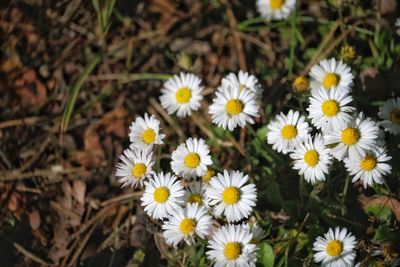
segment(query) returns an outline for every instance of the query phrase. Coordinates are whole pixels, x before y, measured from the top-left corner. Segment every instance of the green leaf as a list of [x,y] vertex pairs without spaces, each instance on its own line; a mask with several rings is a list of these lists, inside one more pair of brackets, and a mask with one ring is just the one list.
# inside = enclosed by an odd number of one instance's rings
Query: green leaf
[[259,249],[257,255],[257,266],[264,267],[272,267],[274,266],[275,256],[273,250],[273,249],[268,243],[264,242],[263,242],[259,244]]
[[283,204],[283,199],[281,195],[279,186],[277,182],[272,182],[267,186],[266,191],[266,195],[268,202],[278,208],[281,208]]
[[374,216],[379,221],[384,222],[386,221],[390,221],[392,216],[392,212],[390,208],[386,206],[381,204],[376,204],[378,205],[372,205],[366,208],[366,209],[367,214]]
[[398,241],[399,237],[391,230],[389,228],[387,225],[380,225],[376,231],[373,239],[375,240],[386,241],[390,241],[394,242]]

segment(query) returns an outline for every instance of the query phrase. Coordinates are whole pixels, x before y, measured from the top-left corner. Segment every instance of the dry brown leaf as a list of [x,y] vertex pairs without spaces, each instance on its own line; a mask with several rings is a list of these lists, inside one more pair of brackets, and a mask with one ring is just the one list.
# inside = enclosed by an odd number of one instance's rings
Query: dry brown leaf
[[121,138],[125,138],[127,135],[127,123],[128,111],[121,107],[120,108],[116,108],[113,110],[105,114],[102,118],[102,124],[104,125],[106,133],[112,133]]
[[35,210],[35,211],[29,213],[29,220],[31,227],[33,230],[37,230],[40,226],[41,222],[40,215],[38,211],[39,210]]
[[372,197],[360,196],[358,199],[361,204],[362,204],[363,208],[364,209],[365,209],[373,205],[384,205],[392,210],[392,211],[395,215],[397,221],[400,221],[400,201],[394,198],[386,196],[378,196]]
[[83,181],[79,180],[74,180],[73,183],[72,190],[72,194],[75,199],[79,204],[84,205],[85,203],[86,185]]
[[16,80],[14,84],[16,93],[19,97],[22,105],[28,107],[37,108],[43,106],[47,101],[47,91],[45,85],[41,81],[37,79],[36,71],[32,69],[28,69],[24,71],[24,72],[21,78]]

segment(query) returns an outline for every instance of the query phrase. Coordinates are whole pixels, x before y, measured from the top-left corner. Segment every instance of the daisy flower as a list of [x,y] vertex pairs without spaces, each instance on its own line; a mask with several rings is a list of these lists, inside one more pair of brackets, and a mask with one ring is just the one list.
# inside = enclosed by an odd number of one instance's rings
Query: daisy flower
[[215,232],[211,240],[209,240],[207,248],[209,249],[206,253],[208,257],[216,267],[255,267],[256,259],[256,253],[257,249],[256,245],[251,243],[253,237],[248,228],[246,228],[241,225],[230,225],[223,226]]
[[309,113],[309,117],[312,123],[317,129],[321,129],[323,132],[332,130],[340,128],[352,120],[352,112],[356,109],[348,105],[349,103],[353,101],[353,98],[344,91],[337,88],[333,88],[328,91],[322,88],[318,90],[314,90],[312,95],[310,98],[310,106],[306,109]]
[[184,143],[179,145],[176,150],[172,153],[171,157],[172,159],[171,163],[171,167],[175,174],[179,176],[183,176],[185,178],[194,178],[206,174],[207,170],[207,166],[212,164],[211,156],[209,154],[209,149],[207,145],[203,139],[190,138]]
[[321,266],[328,267],[336,267],[338,266],[349,267],[353,266],[356,255],[354,250],[356,245],[356,238],[345,228],[341,229],[337,226],[334,230],[330,228],[328,232],[322,237],[317,237],[317,238],[313,245],[313,249],[316,253],[314,255],[314,259],[316,263],[321,262]]
[[235,222],[248,217],[251,213],[256,203],[257,192],[254,184],[249,184],[245,185],[248,181],[250,177],[239,171],[230,171],[224,170],[224,174],[219,174],[210,180],[210,186],[206,188],[206,195],[210,205],[215,206],[213,212],[216,217],[219,217],[224,214],[228,222]]
[[266,237],[266,233],[257,223],[251,224],[247,223],[243,223],[242,226],[245,228],[249,229],[250,233],[254,236],[253,237],[250,243],[254,244],[258,244],[259,243]]
[[160,97],[161,106],[170,114],[176,113],[178,117],[183,117],[190,116],[192,112],[198,110],[201,105],[200,101],[204,98],[201,94],[203,89],[204,88],[200,85],[202,80],[193,74],[186,74],[181,72],[179,76],[175,75],[171,78],[166,81],[162,90],[161,89],[162,94]]
[[312,80],[310,85],[312,89],[317,90],[322,87],[328,90],[334,87],[338,87],[340,90],[348,92],[350,91],[350,88],[353,84],[354,75],[351,72],[351,68],[341,61],[336,61],[335,57],[330,59],[328,61],[327,59],[323,60],[318,64],[312,67],[310,71],[310,75]]
[[244,90],[248,90],[252,92],[256,95],[260,95],[262,93],[263,89],[259,83],[257,78],[255,76],[248,73],[247,72],[239,71],[238,75],[234,74],[236,73],[231,73],[222,79],[221,83],[221,87],[219,87],[219,90],[222,90],[224,88],[239,88],[241,92],[242,91]]
[[167,243],[174,246],[178,246],[176,245],[183,240],[189,245],[194,243],[195,236],[199,236],[200,238],[204,238],[208,233],[211,222],[212,217],[207,214],[207,209],[204,207],[199,207],[197,203],[195,204],[189,204],[184,208],[180,208],[173,210],[168,220],[163,224],[162,229],[164,230],[163,235]]
[[152,169],[154,162],[152,159],[153,154],[150,148],[145,149],[140,151],[136,149],[126,149],[120,157],[120,161],[117,165],[116,176],[119,177],[119,181],[122,185],[122,187],[129,185],[132,187],[136,187],[140,184],[143,187],[143,182],[145,178],[149,178],[154,173]]
[[258,12],[266,19],[269,20],[280,20],[288,18],[293,10],[295,9],[296,5],[296,1],[294,0],[257,0],[257,4],[256,2]]
[[356,182],[357,180],[361,180],[363,184],[364,188],[366,188],[369,186],[373,186],[374,183],[380,184],[384,184],[383,176],[391,173],[391,166],[385,162],[391,160],[391,157],[386,154],[386,150],[383,148],[377,148],[366,152],[365,156],[361,157],[351,158],[345,158],[344,161],[347,170],[350,175],[353,176],[352,182]]
[[387,131],[391,133],[396,135],[400,133],[400,97],[395,98],[387,100],[382,108],[381,106],[379,110],[378,116],[382,119],[381,124],[385,129]]
[[248,90],[241,90],[237,87],[221,87],[216,93],[216,97],[214,98],[212,103],[209,108],[209,113],[212,114],[212,122],[221,127],[233,131],[237,126],[244,127],[247,123],[254,124],[254,120],[253,117],[257,117],[259,116],[258,112],[259,106],[257,102],[257,97],[252,91]]
[[202,182],[206,185],[208,185],[210,181],[215,175],[215,171],[213,170],[214,169],[208,168],[206,173],[202,176]]
[[178,208],[183,203],[183,199],[184,191],[180,181],[176,179],[177,177],[168,173],[164,174],[162,172],[154,175],[153,178],[145,182],[145,191],[141,199],[142,206],[144,206],[144,210],[147,214],[155,219],[167,218],[169,214],[172,214],[173,210]]
[[206,205],[205,192],[205,188],[202,183],[203,182],[195,181],[187,187],[185,189],[185,196],[184,194],[185,203],[193,204],[197,203],[199,206]]
[[300,116],[300,113],[297,111],[290,110],[287,115],[283,114],[282,112],[273,119],[268,125],[269,130],[267,134],[267,138],[268,144],[271,144],[273,149],[284,154],[286,154],[291,151],[300,144],[306,139],[308,138],[311,129],[306,121],[304,116]]
[[154,115],[149,116],[146,112],[143,118],[139,117],[133,122],[129,128],[130,130],[129,136],[133,147],[139,149],[143,149],[149,146],[156,144],[163,144],[162,140],[165,136],[164,134],[160,134],[160,121],[156,119]]
[[329,173],[328,169],[331,163],[332,158],[330,154],[329,148],[324,145],[323,137],[318,133],[313,139],[310,137],[303,143],[296,147],[294,151],[289,155],[294,161],[293,169],[298,170],[299,175],[303,175],[306,181],[313,184],[317,181],[325,181],[325,175]]

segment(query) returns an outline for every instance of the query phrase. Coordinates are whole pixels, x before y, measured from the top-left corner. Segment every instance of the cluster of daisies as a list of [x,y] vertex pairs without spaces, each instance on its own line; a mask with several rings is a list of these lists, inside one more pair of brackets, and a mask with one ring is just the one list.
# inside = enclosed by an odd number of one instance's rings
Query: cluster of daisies
[[[163,235],[167,244],[172,246],[193,245],[199,238],[208,240],[207,256],[215,266],[255,266],[257,245],[266,235],[259,225],[245,222],[250,216],[256,203],[257,193],[256,186],[250,182],[249,176],[242,172],[224,170],[220,173],[216,173],[212,166],[213,163],[209,148],[204,139],[189,138],[172,152],[168,171],[155,173],[154,168],[156,160],[153,153],[154,147],[164,144],[165,135],[161,133],[160,122],[154,115],[144,114],[144,117],[137,117],[130,127],[130,147],[123,152],[117,165],[116,175],[123,187],[126,186],[143,188],[144,192],[140,202],[149,216],[162,222]],[[215,124],[226,129],[232,130],[238,126],[243,127],[248,123],[254,123],[253,118],[257,116],[262,89],[255,77],[243,72],[236,74],[231,73],[221,80],[221,85],[217,90],[209,111]],[[169,113],[181,118],[189,116],[201,107],[202,93],[201,79],[192,74],[181,73],[166,81],[161,91],[160,101],[163,108]]]

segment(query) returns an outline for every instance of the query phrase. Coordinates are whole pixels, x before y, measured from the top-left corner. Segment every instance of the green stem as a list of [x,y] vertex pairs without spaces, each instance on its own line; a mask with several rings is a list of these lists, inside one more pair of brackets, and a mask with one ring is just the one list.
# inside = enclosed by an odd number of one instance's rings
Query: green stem
[[295,49],[297,45],[296,30],[296,10],[295,8],[291,17],[291,34],[290,49],[290,53],[288,70],[289,70],[288,74],[289,78],[293,75],[294,62],[295,58]]

